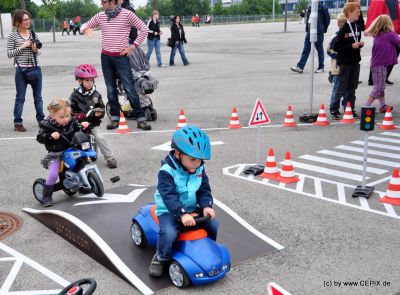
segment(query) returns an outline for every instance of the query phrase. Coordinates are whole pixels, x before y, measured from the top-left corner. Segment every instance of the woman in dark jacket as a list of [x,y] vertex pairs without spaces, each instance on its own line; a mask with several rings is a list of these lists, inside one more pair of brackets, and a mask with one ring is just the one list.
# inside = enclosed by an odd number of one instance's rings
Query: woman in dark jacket
[[180,16],[176,15],[174,18],[174,22],[171,26],[171,40],[173,45],[174,45],[171,50],[170,59],[170,63],[169,61],[170,66],[175,66],[174,60],[176,52],[177,48],[178,49],[181,56],[182,61],[185,66],[189,65],[189,62],[186,57],[183,43],[187,43],[183,26],[180,22]]
[[146,58],[149,62],[154,47],[156,53],[157,65],[159,67],[165,67],[161,60],[160,43],[160,34],[161,36],[162,32],[160,29],[160,24],[158,20],[159,18],[159,12],[156,10],[154,10],[151,15],[151,19],[147,24],[149,31],[147,40],[148,50],[146,54]]

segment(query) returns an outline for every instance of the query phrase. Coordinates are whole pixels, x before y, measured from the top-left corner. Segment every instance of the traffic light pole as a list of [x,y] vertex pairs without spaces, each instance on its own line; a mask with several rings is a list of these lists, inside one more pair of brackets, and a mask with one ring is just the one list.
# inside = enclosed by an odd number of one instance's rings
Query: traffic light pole
[[366,174],[367,162],[367,158],[368,140],[368,132],[366,131],[364,131],[364,145],[363,162],[363,166],[362,183],[362,189],[365,189],[366,183]]

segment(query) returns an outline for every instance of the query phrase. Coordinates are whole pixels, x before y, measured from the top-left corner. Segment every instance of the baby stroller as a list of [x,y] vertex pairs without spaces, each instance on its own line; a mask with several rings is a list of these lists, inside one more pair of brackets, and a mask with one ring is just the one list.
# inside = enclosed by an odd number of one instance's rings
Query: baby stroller
[[[150,67],[149,62],[148,62],[142,49],[136,48],[131,56],[129,54],[129,60],[135,84],[135,89],[139,97],[141,106],[145,113],[147,121],[156,121],[157,117],[157,113],[155,108],[149,95],[154,92],[158,85],[158,80],[149,73]],[[136,119],[133,114],[133,110],[130,104],[125,90],[120,80],[117,80],[118,94],[118,98],[121,110],[127,119]],[[107,115],[111,120],[110,107],[109,102],[106,103],[106,111]]]

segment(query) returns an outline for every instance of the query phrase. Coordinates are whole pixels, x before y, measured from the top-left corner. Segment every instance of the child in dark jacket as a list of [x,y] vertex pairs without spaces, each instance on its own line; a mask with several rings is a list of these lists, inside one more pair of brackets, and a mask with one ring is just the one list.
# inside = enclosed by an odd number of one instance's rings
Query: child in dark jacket
[[211,218],[204,226],[210,238],[216,241],[218,227],[218,223],[215,217],[215,212],[212,208],[213,203],[213,199],[207,175],[204,169],[204,164],[203,160],[209,160],[211,156],[210,145],[209,139],[205,132],[198,128],[193,126],[186,126],[174,132],[172,139],[172,150],[165,159],[159,172],[157,190],[155,194],[156,214],[158,218],[160,228],[158,233],[157,250],[153,258],[149,269],[150,275],[157,277],[162,276],[164,269],[165,263],[171,259],[173,250],[172,246],[176,239],[179,231],[180,224],[177,219],[178,217],[184,226],[194,226],[196,223],[193,217],[190,213],[195,212],[201,212],[204,216],[209,215]]
[[337,40],[333,48],[337,53],[337,63],[340,69],[339,78],[340,80],[336,94],[333,101],[330,106],[330,120],[339,120],[339,115],[340,101],[341,97],[345,96],[346,101],[350,102],[354,118],[359,118],[359,116],[355,110],[355,101],[356,99],[355,92],[358,86],[361,56],[360,52],[365,43],[361,41],[361,30],[356,22],[358,21],[360,12],[360,6],[354,2],[350,2],[345,5],[343,12],[348,20],[340,30],[337,36]]
[[[70,97],[72,111],[79,121],[84,119],[90,123],[89,128],[90,126],[91,133],[95,136],[97,145],[98,145],[106,161],[109,168],[117,168],[117,163],[107,141],[103,135],[102,135],[97,127],[101,125],[101,120],[104,116],[105,107],[100,93],[95,89],[94,80],[97,76],[97,71],[92,65],[86,64],[82,64],[75,68],[75,77],[79,84],[74,90]],[[93,110],[86,118],[86,116],[91,109]]]
[[[71,110],[70,103],[64,99],[55,99],[49,104],[47,108],[50,114],[47,118],[40,123],[40,129],[36,139],[39,143],[44,144],[49,153],[43,158],[41,162],[44,167],[50,171],[43,190],[43,206],[46,207],[52,206],[52,196],[54,189],[54,184],[56,183],[64,150],[70,147],[70,143],[65,140],[61,135],[65,136],[71,142],[76,132],[80,131],[80,127],[78,121],[73,117],[71,117]],[[85,128],[89,127],[89,122],[82,122],[81,125]]]

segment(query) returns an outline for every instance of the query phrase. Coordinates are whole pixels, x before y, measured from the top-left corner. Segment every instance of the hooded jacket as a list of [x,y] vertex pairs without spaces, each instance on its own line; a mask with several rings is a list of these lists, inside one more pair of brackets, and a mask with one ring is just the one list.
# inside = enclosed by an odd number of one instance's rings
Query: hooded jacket
[[[317,29],[317,33],[326,33],[330,23],[330,15],[328,9],[320,2],[319,1],[318,10]],[[310,27],[309,20],[311,12],[311,6],[310,6],[307,11],[307,17],[305,26],[306,32],[310,32]]]
[[211,194],[211,190],[208,179],[204,169],[204,163],[202,163],[195,173],[192,174],[185,171],[174,155],[175,151],[171,151],[161,163],[162,165],[158,174],[158,183],[155,195],[156,213],[159,216],[165,213],[169,213],[180,218],[183,214],[193,212],[198,205],[201,208],[212,207],[213,203],[213,198]]

